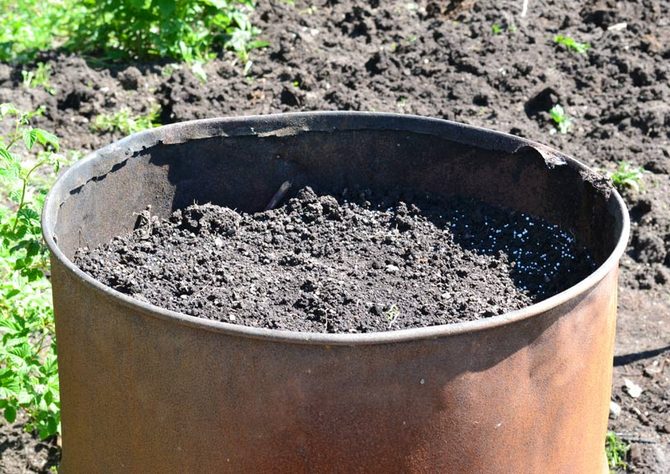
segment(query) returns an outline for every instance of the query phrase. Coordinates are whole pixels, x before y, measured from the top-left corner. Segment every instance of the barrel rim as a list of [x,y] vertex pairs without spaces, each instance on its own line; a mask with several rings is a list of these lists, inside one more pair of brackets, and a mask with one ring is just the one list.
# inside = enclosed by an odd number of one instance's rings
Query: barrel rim
[[[518,310],[483,319],[416,328],[357,334],[337,334],[293,331],[259,328],[209,320],[166,309],[131,297],[102,284],[78,268],[59,248],[54,233],[58,210],[65,196],[92,177],[101,161],[119,158],[115,164],[128,158],[132,151],[137,151],[161,144],[179,143],[188,140],[225,136],[255,135],[260,137],[287,134],[334,130],[332,126],[338,124],[337,130],[388,130],[407,131],[444,136],[446,131],[449,140],[510,153],[529,146],[547,153],[577,170],[592,173],[590,169],[578,160],[537,142],[501,132],[446,120],[405,114],[366,112],[340,112],[302,112],[193,120],[164,126],[134,134],[90,153],[67,170],[60,176],[46,197],[42,217],[43,237],[54,259],[88,288],[102,296],[143,315],[170,321],[195,328],[236,336],[288,343],[331,345],[367,345],[431,339],[487,330],[528,319],[550,311],[589,292],[612,271],[616,271],[618,263],[626,248],[630,230],[630,221],[625,203],[619,193],[612,187],[608,205],[615,219],[615,226],[619,232],[615,247],[606,260],[583,280],[554,296]],[[473,137],[478,138],[476,143],[471,142]],[[233,135],[229,133],[232,126]]]

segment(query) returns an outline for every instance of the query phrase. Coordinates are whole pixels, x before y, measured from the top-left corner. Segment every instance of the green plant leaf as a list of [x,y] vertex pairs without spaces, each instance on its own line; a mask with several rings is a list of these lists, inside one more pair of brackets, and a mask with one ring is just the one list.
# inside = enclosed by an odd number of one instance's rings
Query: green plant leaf
[[197,78],[204,84],[207,80],[207,75],[205,71],[201,62],[197,61],[191,64],[191,70],[194,75]]
[[8,116],[14,116],[19,115],[19,112],[17,108],[11,103],[1,103],[0,106],[0,118],[4,118]]
[[30,208],[26,206],[22,207],[18,212],[19,217],[21,217],[28,221],[33,220],[39,220],[39,213],[33,209]]
[[12,406],[7,406],[4,411],[4,415],[6,419],[9,423],[13,423],[16,419],[17,413],[16,408]]
[[580,54],[586,54],[590,47],[589,43],[582,43],[578,42],[574,39],[568,36],[560,35],[561,34],[554,36],[554,42],[561,45],[565,46],[567,49]]
[[[6,167],[0,168],[0,175],[6,179],[11,182],[16,181],[19,177],[21,169],[20,164],[16,162],[12,162]],[[15,194],[18,191],[9,191],[9,198],[14,202],[18,202],[11,198],[14,192]]]
[[36,127],[33,131],[38,142],[42,145],[46,147],[47,145],[53,147],[54,150],[58,151],[59,147],[59,141],[56,135],[52,134],[52,133],[45,130]]
[[59,146],[58,138],[53,134],[42,129],[38,128],[30,128],[23,131],[23,138],[25,145],[28,150],[31,150],[36,142],[39,143],[45,147],[50,146],[54,148],[52,149],[58,150]]
[[25,145],[28,150],[32,149],[35,143],[37,138],[35,132],[34,134],[34,129],[25,129],[23,132],[23,140]]
[[572,126],[572,121],[564,109],[560,104],[556,104],[550,109],[549,113],[551,118],[554,122],[560,132],[564,134],[569,132]]
[[7,163],[11,163],[15,161],[11,153],[4,146],[0,146],[0,158],[1,158]]
[[33,257],[39,254],[42,248],[39,242],[33,240],[29,242],[26,248],[26,255],[29,257]]
[[18,393],[17,398],[17,402],[20,403],[18,404],[23,406],[31,404],[32,401],[33,403],[33,396],[26,390],[22,390]]
[[54,399],[52,392],[49,390],[47,390],[44,394],[44,399],[47,404],[49,404],[53,403]]
[[21,290],[17,289],[13,289],[5,293],[5,298],[8,299],[9,299],[19,294]]
[[229,7],[229,1],[227,0],[204,0],[204,3],[206,3],[210,5],[215,7],[215,8],[223,10]]
[[24,276],[31,282],[37,281],[44,277],[44,272],[41,270],[37,268],[32,268],[22,271],[22,275]]
[[252,40],[254,41],[250,41],[247,45],[247,50],[258,49],[265,48],[270,46],[270,42],[263,40]]

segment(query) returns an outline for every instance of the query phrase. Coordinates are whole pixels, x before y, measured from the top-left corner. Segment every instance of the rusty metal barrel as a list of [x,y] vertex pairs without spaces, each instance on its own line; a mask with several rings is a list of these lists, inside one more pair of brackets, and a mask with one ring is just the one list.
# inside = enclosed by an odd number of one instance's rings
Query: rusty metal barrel
[[[62,175],[48,196],[43,216],[44,236],[52,254],[52,274],[62,406],[62,473],[167,472],[318,472],[589,473],[606,472],[604,445],[610,396],[617,295],[617,269],[629,232],[628,215],[621,197],[605,182],[579,162],[551,148],[518,137],[442,120],[391,114],[332,112],[195,120],[135,134],[90,154]],[[508,314],[470,322],[366,334],[319,334],[262,329],[206,320],[156,307],[103,286],[72,264],[73,253],[81,246],[96,246],[133,229],[138,213],[151,204],[153,213],[163,217],[196,201],[225,205],[245,211],[261,210],[286,180],[326,193],[359,186],[375,190],[401,187],[438,196],[467,196],[538,216],[573,231],[579,241],[590,249],[597,263],[597,270],[574,286],[544,301]]]

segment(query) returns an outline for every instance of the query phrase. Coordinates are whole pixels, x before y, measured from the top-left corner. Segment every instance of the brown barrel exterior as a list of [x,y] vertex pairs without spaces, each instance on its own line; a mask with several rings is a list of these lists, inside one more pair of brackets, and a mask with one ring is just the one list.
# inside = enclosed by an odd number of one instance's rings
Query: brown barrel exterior
[[[607,471],[603,448],[609,407],[616,311],[617,263],[627,239],[628,218],[620,197],[613,191],[602,193],[581,164],[552,150],[518,138],[443,121],[382,114],[315,113],[188,122],[133,136],[95,153],[62,177],[48,198],[44,216],[45,237],[52,250],[52,274],[62,406],[63,454],[61,473],[163,472],[316,472],[595,473]],[[69,262],[75,248],[84,244],[95,245],[133,227],[133,215],[149,203],[162,215],[203,191],[224,204],[240,198],[252,209],[266,204],[283,179],[295,179],[325,190],[359,180],[378,187],[393,183],[393,179],[434,192],[442,185],[496,204],[511,202],[514,207],[574,226],[579,237],[593,247],[601,267],[583,282],[549,300],[514,313],[475,322],[363,335],[302,334],[243,327],[193,318],[136,301],[92,281]],[[181,176],[180,159],[199,160],[197,150],[174,151],[201,142],[221,160],[241,160],[216,148],[229,141],[240,141],[232,148],[248,150],[243,162],[202,174],[202,184]],[[395,133],[416,141],[395,156],[388,137]],[[208,190],[208,180],[232,180],[228,190]],[[311,156],[313,132],[325,141],[323,148]],[[555,203],[562,194],[572,199],[570,207]],[[240,173],[248,183],[246,191],[235,181]],[[453,170],[470,166],[458,177],[449,177]],[[342,132],[342,144],[327,144]],[[432,136],[441,140],[431,152]],[[351,161],[340,170],[337,159]],[[387,159],[371,152],[381,148]],[[428,148],[427,157],[416,153]]]

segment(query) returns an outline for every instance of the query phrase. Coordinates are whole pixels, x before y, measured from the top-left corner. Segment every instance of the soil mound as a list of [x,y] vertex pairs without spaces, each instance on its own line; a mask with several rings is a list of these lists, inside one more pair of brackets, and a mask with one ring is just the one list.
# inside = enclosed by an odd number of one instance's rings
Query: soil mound
[[368,191],[332,196],[315,194],[311,188],[304,188],[279,208],[250,214],[210,204],[196,205],[174,212],[168,220],[151,217],[149,209],[139,216],[136,231],[95,249],[80,249],[74,260],[83,270],[110,287],[156,305],[195,316],[251,326],[298,331],[341,333],[359,333],[427,326],[485,318],[521,308],[551,296],[578,282],[594,269],[594,261],[566,230],[531,216],[460,198],[440,203],[428,196],[374,195]]

